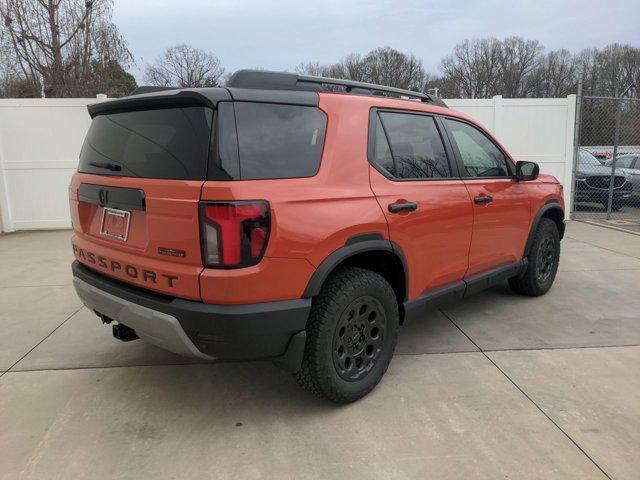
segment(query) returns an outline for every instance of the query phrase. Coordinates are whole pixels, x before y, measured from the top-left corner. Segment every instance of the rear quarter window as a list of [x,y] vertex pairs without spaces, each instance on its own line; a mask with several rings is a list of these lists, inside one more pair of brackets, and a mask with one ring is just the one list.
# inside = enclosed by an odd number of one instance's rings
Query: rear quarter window
[[321,159],[325,136],[327,119],[325,113],[316,107],[244,102],[234,102],[237,130],[238,152],[240,163],[240,176],[242,180],[311,177],[317,173]]

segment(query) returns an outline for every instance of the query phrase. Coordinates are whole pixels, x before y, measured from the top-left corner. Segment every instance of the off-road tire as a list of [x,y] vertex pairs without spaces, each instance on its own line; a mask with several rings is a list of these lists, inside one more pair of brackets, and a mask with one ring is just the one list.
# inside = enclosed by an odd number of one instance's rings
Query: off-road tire
[[509,279],[509,284],[512,290],[520,294],[531,296],[539,296],[545,294],[551,287],[553,283],[557,272],[560,256],[560,238],[557,226],[551,219],[546,218],[542,218],[537,227],[532,247],[527,257],[528,263],[525,272],[518,276]]
[[[393,289],[382,276],[369,270],[355,267],[339,267],[328,279],[313,303],[306,329],[307,336],[301,368],[294,376],[299,385],[317,396],[338,403],[349,403],[364,397],[377,385],[386,371],[393,355],[397,341],[399,321],[398,302]],[[354,370],[353,376],[359,373],[362,377],[355,379],[344,379],[350,372],[344,369],[346,350],[353,353],[354,343],[346,344],[348,333],[344,333],[347,324],[347,332],[355,331],[359,339],[366,337],[359,345],[375,342],[373,333],[377,333],[379,345],[375,349],[377,357],[364,352],[374,351],[371,344],[364,346],[363,354],[354,354],[353,365],[359,359],[358,370]],[[364,328],[364,333],[357,329],[361,324]],[[342,345],[343,356],[337,356]],[[373,324],[379,326],[379,331],[374,331]],[[366,304],[370,306],[367,312]]]

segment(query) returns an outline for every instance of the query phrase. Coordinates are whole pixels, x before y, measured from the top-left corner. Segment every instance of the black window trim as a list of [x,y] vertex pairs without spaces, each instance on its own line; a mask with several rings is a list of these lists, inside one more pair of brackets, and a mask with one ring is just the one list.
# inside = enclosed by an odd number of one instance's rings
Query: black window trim
[[205,178],[209,178],[209,171],[211,167],[211,163],[214,158],[219,162],[218,147],[219,143],[218,136],[218,128],[219,118],[217,104],[213,114],[212,130],[210,133],[209,149],[205,174]]
[[238,181],[231,178],[212,178],[215,169],[224,171],[221,167],[220,144],[220,131],[221,117],[218,107],[220,103],[230,103],[233,107],[233,128],[236,133],[236,140],[235,144],[237,167],[241,176],[241,168],[238,151],[237,127],[235,115],[235,108],[233,100],[226,100],[217,103],[214,113],[214,119],[212,136],[212,140],[210,143],[210,152],[207,167],[207,173],[205,179],[206,182],[211,181]]
[[[443,115],[441,118],[443,127],[445,130],[452,147],[458,168],[459,172],[462,172],[461,179],[468,181],[476,181],[502,179],[502,180],[507,179],[511,180],[515,179],[515,167],[510,157],[505,151],[505,150],[495,143],[492,138],[485,133],[481,128],[469,121],[456,117],[447,115]],[[504,176],[496,176],[476,177],[465,175],[466,169],[457,145],[454,139],[451,131],[445,120],[451,120],[466,124],[480,132],[488,140],[501,152],[505,159],[506,165],[510,175]]]
[[[420,111],[391,108],[371,107],[369,114],[369,128],[368,137],[367,156],[369,164],[373,167],[386,178],[394,182],[425,182],[442,181],[461,180],[459,169],[450,140],[446,134],[439,115],[433,113]],[[374,153],[376,134],[376,120],[380,112],[385,112],[427,116],[433,119],[444,148],[451,176],[442,178],[398,178],[394,176],[374,160]],[[390,151],[393,155],[387,133],[381,120],[380,120]],[[393,158],[394,163],[395,165],[395,158]]]

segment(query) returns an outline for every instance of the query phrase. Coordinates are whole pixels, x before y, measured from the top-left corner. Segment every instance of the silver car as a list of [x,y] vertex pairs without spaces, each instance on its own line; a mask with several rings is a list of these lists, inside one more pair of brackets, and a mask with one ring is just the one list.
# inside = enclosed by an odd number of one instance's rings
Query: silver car
[[[640,201],[640,153],[630,154],[618,155],[616,158],[616,173],[624,173],[631,180],[632,186],[632,200],[635,202]],[[605,164],[605,166],[611,167],[613,160],[609,159]]]

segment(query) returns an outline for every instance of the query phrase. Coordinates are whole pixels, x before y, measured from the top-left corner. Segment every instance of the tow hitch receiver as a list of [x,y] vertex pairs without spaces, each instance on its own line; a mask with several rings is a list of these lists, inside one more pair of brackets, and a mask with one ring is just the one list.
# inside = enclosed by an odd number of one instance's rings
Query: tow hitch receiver
[[112,326],[113,336],[118,339],[124,342],[127,342],[135,340],[139,338],[135,331],[129,327],[125,325],[121,324],[116,324]]

